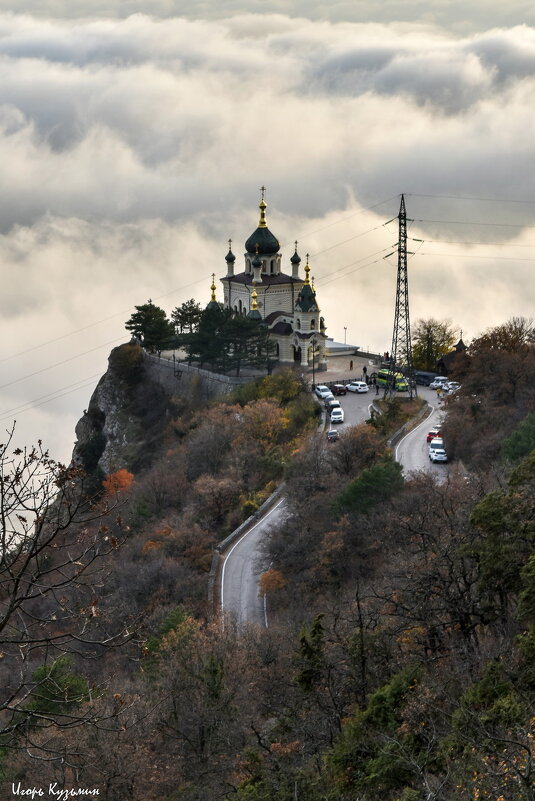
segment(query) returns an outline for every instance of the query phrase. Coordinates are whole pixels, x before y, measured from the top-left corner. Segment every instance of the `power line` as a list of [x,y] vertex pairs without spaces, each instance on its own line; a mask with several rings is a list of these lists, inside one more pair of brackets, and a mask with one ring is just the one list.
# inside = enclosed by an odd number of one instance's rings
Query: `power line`
[[433,257],[438,256],[450,258],[478,259],[497,260],[522,261],[527,261],[531,262],[535,261],[535,258],[519,257],[489,256],[470,254],[434,253],[418,252],[412,255]]
[[535,248],[535,243],[531,244],[520,244],[488,242],[455,241],[445,240],[418,239],[412,238],[412,241],[420,242],[430,244],[449,244],[464,245],[477,246],[498,247],[521,248]]
[[[92,385],[93,378],[86,380],[86,382],[77,387],[74,388],[43,401],[34,404],[25,408],[21,407],[21,410],[16,414],[22,414],[33,409],[41,406],[77,391],[88,386]],[[0,417],[0,421],[2,422],[8,419],[13,419],[10,414],[4,417]]]
[[459,196],[436,194],[410,193],[406,193],[406,197],[418,197],[431,198],[446,199],[465,200],[487,202],[513,203],[522,204],[535,204],[535,200],[506,199],[500,198],[485,198],[469,196]]
[[81,356],[86,355],[109,345],[119,342],[124,342],[125,337],[124,336],[119,339],[115,339],[107,342],[88,350],[41,369],[33,372],[0,386],[0,390],[15,384],[59,366],[74,360]]
[[465,221],[443,220],[422,219],[411,218],[411,222],[422,223],[422,222],[427,223],[441,224],[470,225],[496,227],[520,228],[527,229],[534,228],[535,226],[530,226],[519,224],[495,223],[485,222]]
[[[55,343],[107,321],[124,314],[131,312],[131,307],[120,311],[82,327],[18,352],[7,357],[0,359],[0,363],[13,359],[30,352],[34,351],[47,345]],[[211,276],[207,275],[206,278],[202,278],[166,292],[155,297],[154,300],[159,300],[169,295],[195,285],[207,279]]]
[[334,244],[324,249],[311,254],[310,253],[311,258],[321,255],[333,249],[363,236],[367,234],[380,229],[384,227],[384,224],[381,224],[365,231],[357,234],[352,237],[342,241]]
[[[368,207],[362,207],[357,211],[346,217],[341,218],[333,222],[312,231],[298,235],[298,239],[305,238],[313,235],[329,228],[335,225],[348,220],[360,214],[364,211],[371,211],[385,204],[398,197],[400,195],[395,195]],[[283,247],[287,247],[294,243],[288,242],[283,245]]]
[[[0,364],[5,362],[55,343],[74,335],[82,332],[122,315],[131,312],[131,307],[120,311],[79,328],[20,351],[9,356],[0,359]],[[371,211],[380,206],[385,204],[398,196],[396,195],[381,201],[371,206],[361,208],[352,214],[334,221],[333,222],[305,234],[298,235],[298,238],[303,238],[325,230],[335,225],[353,218],[364,211]],[[180,286],[154,297],[154,300],[159,300],[173,294],[205,281],[209,280],[211,274],[208,274],[196,280]],[[313,256],[320,255],[325,252],[347,242],[364,235],[381,227],[382,226],[376,226],[349,239],[331,246],[322,251],[316,252]],[[287,243],[282,247],[287,247],[292,243]]]
[[[333,281],[339,280],[339,279],[372,265],[383,261],[388,256],[384,256],[362,265],[341,275],[336,275],[336,273],[346,269],[364,260],[364,259],[360,259],[347,264],[330,274],[328,280],[319,279],[318,284],[323,287]],[[388,247],[376,252],[377,253],[381,253],[390,248]],[[369,254],[365,259],[370,258],[375,254]]]
[[90,376],[79,380],[63,387],[56,389],[37,398],[27,401],[19,406],[8,409],[0,413],[6,415],[17,413],[26,407],[35,404],[39,401],[50,398],[50,399],[54,399],[52,396],[56,395],[56,393],[76,387],[83,382],[89,381],[101,375],[100,372]]

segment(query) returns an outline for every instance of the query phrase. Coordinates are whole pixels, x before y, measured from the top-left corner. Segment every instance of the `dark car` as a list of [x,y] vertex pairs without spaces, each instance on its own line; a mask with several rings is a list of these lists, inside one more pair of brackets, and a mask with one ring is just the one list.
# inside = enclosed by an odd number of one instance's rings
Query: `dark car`
[[347,391],[345,386],[341,384],[334,384],[332,388],[332,391],[333,395],[338,396],[342,396],[347,394]]
[[429,386],[432,381],[433,381],[437,374],[433,372],[423,371],[415,371],[414,374],[415,383],[424,386]]
[[338,440],[340,435],[338,431],[333,429],[329,429],[327,433],[327,441],[330,442],[334,442]]
[[325,402],[325,407],[328,413],[329,413],[335,408],[341,408],[341,405],[339,401],[334,399],[332,399]]

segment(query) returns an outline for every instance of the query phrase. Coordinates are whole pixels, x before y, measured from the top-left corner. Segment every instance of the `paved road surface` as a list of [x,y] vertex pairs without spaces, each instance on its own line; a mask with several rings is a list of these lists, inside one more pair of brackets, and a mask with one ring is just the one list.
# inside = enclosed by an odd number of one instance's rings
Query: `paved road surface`
[[426,436],[428,431],[435,426],[439,426],[442,420],[442,411],[434,391],[420,386],[418,390],[419,397],[424,398],[433,408],[432,414],[428,417],[400,441],[395,451],[395,458],[402,466],[405,474],[419,470],[424,470],[432,473],[436,473],[439,477],[447,475],[448,465],[441,463],[433,463],[429,460]]
[[[268,566],[262,553],[262,544],[267,533],[282,520],[285,512],[284,500],[280,500],[266,516],[258,522],[231,547],[224,559],[221,573],[220,588],[221,609],[226,617],[235,620],[238,625],[253,623],[264,627],[268,625],[268,617],[263,598],[258,595],[258,577]],[[440,424],[442,413],[437,404],[436,394],[430,389],[419,387],[417,392],[432,405],[433,413],[403,439],[396,448],[395,457],[402,465],[405,473],[423,469],[443,476],[447,476],[447,465],[432,464],[428,458],[427,431],[432,427]],[[344,410],[345,422],[336,426],[339,431],[362,422],[370,416],[369,408],[376,395],[371,391],[365,394],[349,393],[339,399]]]
[[[284,501],[280,500],[264,519],[259,521],[231,547],[224,559],[221,572],[220,585],[220,603],[224,615],[236,621],[238,625],[253,623],[263,626],[267,625],[267,617],[263,599],[258,596],[258,576],[269,566],[263,562],[262,545],[267,532],[282,520],[284,513]],[[340,398],[345,415],[345,422],[336,426],[340,430],[364,421],[369,417],[369,406],[373,399],[372,392],[365,394],[350,393]]]
[[235,621],[239,626],[247,622],[266,626],[264,599],[259,597],[258,588],[258,577],[267,567],[263,562],[262,543],[268,531],[280,522],[284,514],[284,502],[282,498],[266,516],[259,521],[233,545],[226,555],[222,567],[220,583],[220,594],[221,608],[225,616]]

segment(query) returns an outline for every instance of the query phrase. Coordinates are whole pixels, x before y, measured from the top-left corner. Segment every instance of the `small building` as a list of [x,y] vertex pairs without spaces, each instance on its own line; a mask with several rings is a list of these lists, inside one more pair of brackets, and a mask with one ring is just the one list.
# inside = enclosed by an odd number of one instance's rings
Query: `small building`
[[325,341],[326,337],[324,320],[321,316],[313,283],[310,279],[311,268],[307,254],[304,279],[299,274],[301,259],[296,249],[289,259],[288,272],[283,272],[279,241],[267,227],[266,216],[267,205],[264,199],[264,188],[262,188],[258,226],[245,242],[244,269],[240,273],[235,272],[236,258],[232,251],[232,240],[229,240],[229,250],[225,258],[227,267],[226,274],[221,280],[223,284],[225,308],[233,309],[238,314],[249,315],[253,310],[268,327],[269,334],[276,346],[276,358],[281,365],[297,365],[307,370],[327,370]]
[[461,337],[455,346],[453,350],[441,356],[437,363],[436,369],[439,375],[448,376],[454,368],[455,362],[459,357],[459,355],[466,351],[467,348]]

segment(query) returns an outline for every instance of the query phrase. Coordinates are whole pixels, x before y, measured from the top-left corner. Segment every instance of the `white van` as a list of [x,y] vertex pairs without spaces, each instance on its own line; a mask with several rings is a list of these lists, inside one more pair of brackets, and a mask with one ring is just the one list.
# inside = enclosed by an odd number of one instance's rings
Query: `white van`
[[429,386],[431,389],[435,389],[441,388],[448,382],[448,378],[445,376],[436,376]]

